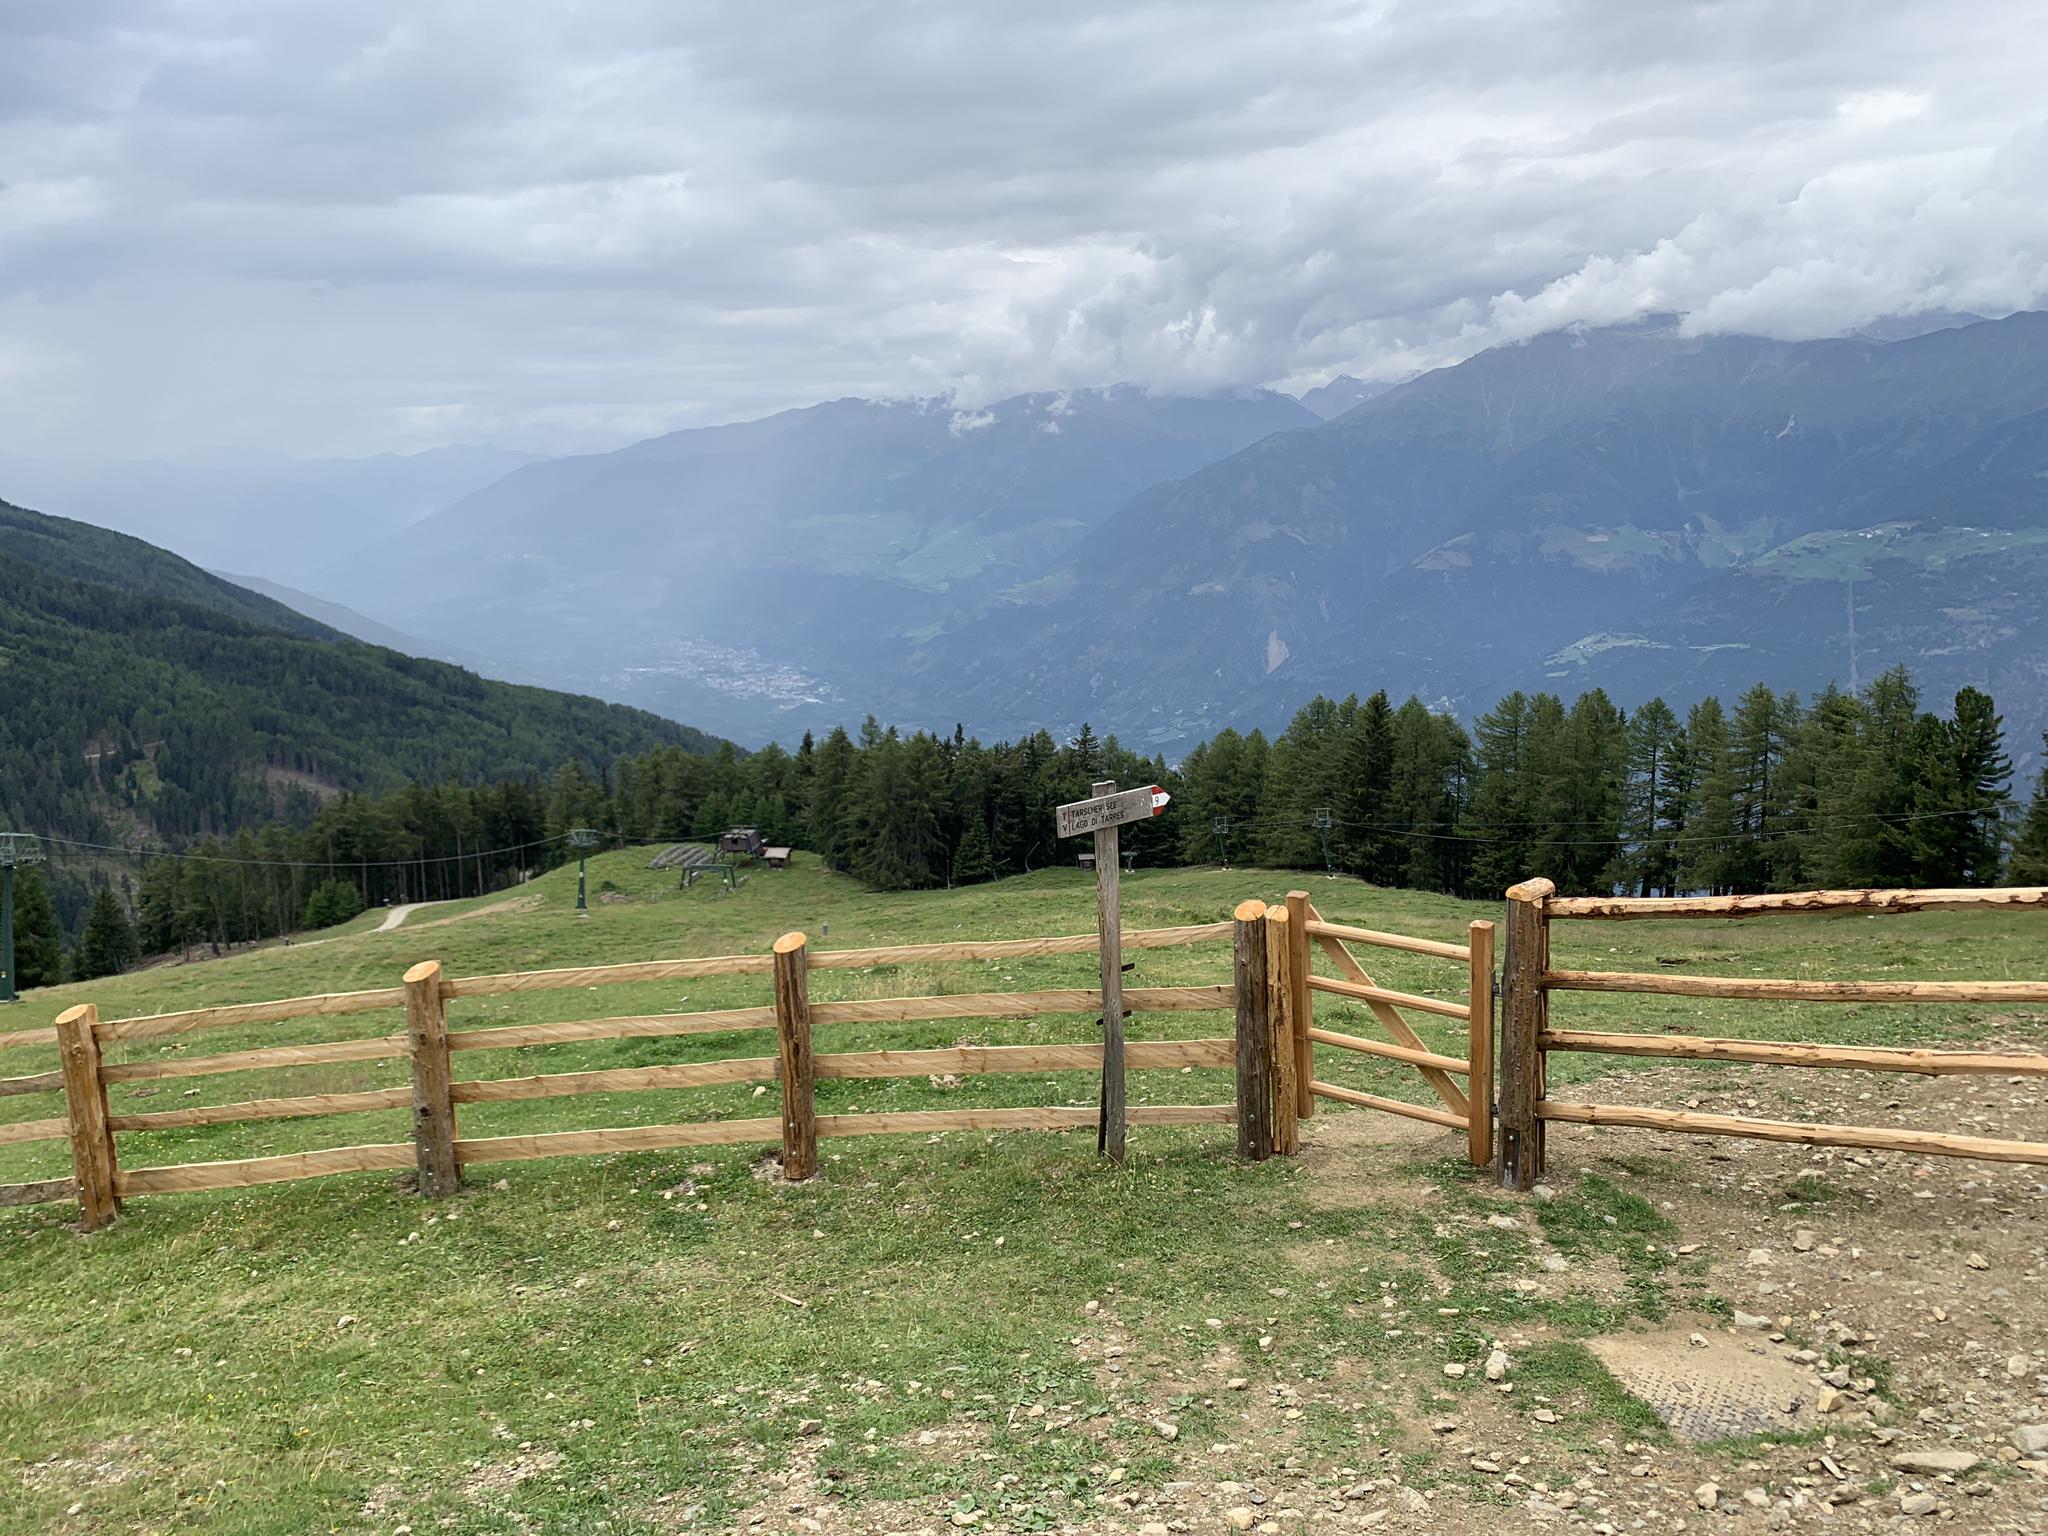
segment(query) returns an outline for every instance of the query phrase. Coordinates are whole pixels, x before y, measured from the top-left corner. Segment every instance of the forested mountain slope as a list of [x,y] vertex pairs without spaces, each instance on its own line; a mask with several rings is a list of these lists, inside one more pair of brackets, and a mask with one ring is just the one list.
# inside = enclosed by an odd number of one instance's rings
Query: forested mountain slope
[[550,772],[573,757],[601,766],[621,755],[666,745],[702,752],[718,745],[703,733],[642,712],[582,697],[482,680],[469,672],[350,640],[137,541],[0,503],[0,820],[38,832],[176,838],[265,820],[323,789],[387,789],[409,781],[509,779]]
[[192,604],[242,622],[318,639],[339,639],[338,632],[272,599],[242,588],[146,541],[93,524],[34,511],[0,500],[0,552],[47,572],[133,594]]

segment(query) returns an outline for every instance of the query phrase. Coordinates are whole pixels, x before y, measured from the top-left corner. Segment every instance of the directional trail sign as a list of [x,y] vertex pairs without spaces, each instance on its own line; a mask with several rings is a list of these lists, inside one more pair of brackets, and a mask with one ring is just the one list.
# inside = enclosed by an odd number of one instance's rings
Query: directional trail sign
[[1103,795],[1057,807],[1056,832],[1062,838],[1084,835],[1143,820],[1163,813],[1172,796],[1155,784]]
[[1098,926],[1104,1038],[1102,1090],[1098,1142],[1100,1152],[1119,1164],[1125,1156],[1126,1111],[1124,1009],[1122,999],[1119,827],[1163,813],[1172,796],[1156,784],[1118,792],[1112,779],[1093,783],[1093,798],[1057,807],[1055,828],[1060,838],[1092,834],[1098,894]]

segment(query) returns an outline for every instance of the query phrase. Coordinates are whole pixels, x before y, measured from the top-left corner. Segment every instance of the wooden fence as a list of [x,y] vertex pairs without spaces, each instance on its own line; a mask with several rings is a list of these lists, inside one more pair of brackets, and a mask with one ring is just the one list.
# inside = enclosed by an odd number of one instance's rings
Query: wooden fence
[[1550,962],[1550,924],[1556,920],[1735,919],[1764,915],[1845,912],[1891,914],[1940,909],[2048,909],[2048,888],[1819,891],[1772,895],[1675,898],[1559,898],[1551,881],[1539,878],[1510,888],[1502,985],[1500,1132],[1502,1182],[1510,1188],[1528,1189],[1545,1171],[1545,1125],[1560,1122],[1738,1136],[1773,1141],[2034,1163],[2048,1162],[2048,1144],[1924,1131],[1818,1124],[1553,1100],[1547,1092],[1547,1053],[1565,1050],[1624,1056],[1939,1075],[1957,1073],[2048,1076],[2048,1054],[1835,1045],[1553,1029],[1548,1018],[1552,992],[1582,991],[1738,999],[1846,1002],[2048,1003],[2048,981],[1849,981],[1691,976],[1553,969]]
[[[1304,891],[1287,895],[1294,949],[1292,980],[1297,1018],[1297,1103],[1300,1116],[1312,1116],[1315,1097],[1440,1125],[1466,1133],[1469,1161],[1482,1167],[1493,1161],[1494,925],[1487,921],[1473,921],[1462,945],[1326,922]],[[1357,1091],[1315,1079],[1312,1052],[1317,1044],[1414,1066],[1442,1103],[1442,1109]],[[1466,990],[1463,999],[1444,999],[1380,988],[1349,948],[1353,943],[1458,962],[1465,968]],[[1372,1040],[1315,1026],[1311,1009],[1317,992],[1365,1004],[1394,1043]],[[1467,1055],[1461,1058],[1431,1051],[1403,1015],[1402,1009],[1461,1021],[1467,1028]],[[1343,975],[1337,979],[1312,974],[1310,946],[1319,947]],[[1464,1076],[1468,1087],[1460,1090],[1453,1077]]]
[[[1097,1124],[1096,1109],[1067,1106],[818,1115],[814,1099],[817,1080],[1100,1069],[1101,1044],[977,1046],[814,1054],[814,1031],[839,1024],[1099,1013],[1103,995],[1093,987],[832,1001],[809,998],[810,972],[898,964],[1031,959],[1096,951],[1098,934],[814,952],[801,932],[782,937],[768,953],[452,978],[433,960],[413,966],[395,987],[102,1021],[91,1003],[66,1010],[53,1028],[0,1036],[0,1046],[57,1044],[61,1070],[0,1081],[0,1096],[61,1091],[66,1114],[0,1126],[0,1143],[69,1138],[73,1177],[0,1187],[0,1205],[76,1198],[85,1231],[106,1224],[127,1196],[242,1187],[340,1173],[415,1168],[422,1195],[452,1194],[467,1166],[515,1160],[718,1144],[781,1143],[784,1175],[801,1180],[816,1172],[818,1140],[854,1135],[1083,1128]],[[1228,922],[1123,933],[1127,951],[1230,941],[1235,965],[1228,983],[1125,989],[1124,1008],[1134,1012],[1231,1011],[1236,1021],[1231,1037],[1132,1042],[1124,1052],[1128,1069],[1234,1068],[1238,1092],[1232,1103],[1131,1106],[1132,1127],[1235,1123],[1240,1153],[1257,1159],[1294,1146],[1293,1044],[1290,1036],[1288,912],[1247,901]],[[697,1087],[776,1079],[782,1096],[777,1117],[476,1137],[460,1135],[457,1110],[465,1105],[604,1093]],[[412,1139],[205,1163],[125,1168],[117,1150],[121,1133],[409,1108]],[[449,1004],[486,996],[714,976],[759,976],[770,979],[770,1000],[757,1006],[450,1030]],[[110,1084],[401,1057],[410,1060],[411,1085],[137,1113],[111,1112]],[[668,1037],[773,1029],[776,1055],[503,1078],[457,1079],[451,1062],[458,1053],[606,1039]],[[103,1060],[106,1044],[402,1008],[405,1030],[369,1038],[120,1063]]]

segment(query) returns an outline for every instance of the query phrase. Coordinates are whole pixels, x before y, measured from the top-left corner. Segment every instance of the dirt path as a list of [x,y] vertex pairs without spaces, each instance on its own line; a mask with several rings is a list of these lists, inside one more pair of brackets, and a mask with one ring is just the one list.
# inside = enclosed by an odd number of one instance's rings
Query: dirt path
[[381,933],[396,930],[405,923],[413,912],[426,908],[446,904],[440,901],[403,904],[389,909],[379,926],[373,932]]

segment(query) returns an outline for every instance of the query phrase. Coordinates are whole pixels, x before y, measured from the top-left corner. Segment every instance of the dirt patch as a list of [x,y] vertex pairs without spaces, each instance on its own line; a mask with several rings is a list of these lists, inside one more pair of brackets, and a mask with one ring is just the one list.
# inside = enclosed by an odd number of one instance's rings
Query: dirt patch
[[524,1447],[509,1461],[480,1463],[464,1477],[461,1485],[465,1495],[474,1498],[508,1491],[556,1469],[563,1459],[558,1450]]
[[1382,1113],[1331,1110],[1319,1104],[1318,1113],[1302,1125],[1301,1157],[1309,1205],[1320,1210],[1347,1210],[1363,1205],[1395,1205],[1424,1210],[1440,1200],[1438,1188],[1412,1164],[1433,1161],[1445,1156],[1448,1140],[1444,1132],[1424,1123]]
[[145,1473],[150,1460],[144,1440],[134,1436],[122,1436],[93,1445],[75,1456],[56,1456],[21,1468],[20,1477],[27,1487],[41,1491],[81,1492],[124,1484]]

